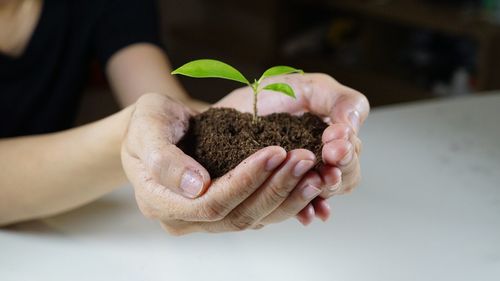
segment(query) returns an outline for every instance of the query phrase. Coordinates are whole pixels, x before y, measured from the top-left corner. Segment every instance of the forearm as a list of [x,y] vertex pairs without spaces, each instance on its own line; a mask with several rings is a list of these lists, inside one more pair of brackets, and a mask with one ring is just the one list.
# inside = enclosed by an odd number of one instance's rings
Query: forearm
[[24,137],[0,140],[0,154],[2,158],[0,165],[0,225],[6,224],[53,215],[87,203],[107,193],[126,182],[126,178],[122,169],[120,158],[120,152],[121,142],[133,107],[129,107],[109,117],[85,126],[57,133],[37,136]]
[[161,49],[151,44],[135,44],[124,49],[113,55],[108,63],[106,71],[112,86],[113,90],[122,106],[127,106],[133,103],[142,95],[146,93],[157,93],[167,95],[176,99],[188,106],[198,111],[202,111],[208,108],[208,104],[190,97],[185,91],[176,78],[171,75],[171,67],[167,57]]

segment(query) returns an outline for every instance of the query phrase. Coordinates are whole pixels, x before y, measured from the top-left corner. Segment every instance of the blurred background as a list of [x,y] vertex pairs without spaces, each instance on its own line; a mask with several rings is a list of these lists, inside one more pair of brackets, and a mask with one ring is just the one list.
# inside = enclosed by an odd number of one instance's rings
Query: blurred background
[[[476,94],[486,91],[500,88],[500,76],[496,70],[500,65],[500,0],[287,0],[262,0],[244,1],[222,0],[159,0],[158,4],[159,22],[162,38],[174,68],[190,60],[201,58],[214,58],[232,64],[250,78],[258,77],[261,72],[271,65],[285,64],[303,69],[307,72],[326,72],[341,82],[364,93],[374,107],[418,100]],[[108,115],[118,109],[110,93],[100,67],[97,63],[91,69],[91,83],[83,101],[79,124]],[[240,85],[227,81],[212,79],[192,79],[180,77],[182,83],[192,96],[210,102],[215,102]]]

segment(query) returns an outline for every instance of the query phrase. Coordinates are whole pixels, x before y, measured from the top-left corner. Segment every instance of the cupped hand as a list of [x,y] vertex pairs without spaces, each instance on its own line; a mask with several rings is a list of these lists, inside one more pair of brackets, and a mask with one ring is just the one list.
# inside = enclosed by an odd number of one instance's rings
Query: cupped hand
[[[311,222],[315,215],[325,221],[330,215],[330,208],[325,199],[335,195],[350,192],[357,186],[360,180],[360,170],[359,159],[361,151],[361,140],[357,137],[362,124],[369,114],[370,106],[365,96],[357,91],[345,86],[326,74],[293,74],[279,77],[269,78],[262,85],[279,82],[289,83],[295,91],[297,98],[292,99],[279,93],[268,91],[262,91],[259,95],[258,107],[260,116],[276,112],[287,112],[293,114],[299,114],[307,111],[322,117],[330,125],[324,132],[322,138],[323,143],[322,158],[324,165],[319,169],[318,176],[322,182],[314,186],[322,190],[321,196],[315,199],[300,212],[297,217],[304,225]],[[236,90],[214,105],[216,107],[231,107],[243,112],[252,112],[252,102],[253,96],[251,90],[247,87]]]
[[250,228],[259,228],[267,224],[279,222],[294,216],[308,205],[310,201],[322,192],[318,187],[322,181],[318,174],[310,172],[315,162],[314,153],[302,149],[286,152],[281,147],[269,147],[259,150],[225,175],[213,181],[206,170],[192,158],[184,153],[175,145],[184,135],[187,130],[190,116],[194,113],[181,104],[165,96],[156,94],[148,94],[141,97],[136,103],[122,147],[122,161],[125,172],[134,187],[136,199],[140,209],[145,216],[158,220],[169,233],[177,235],[200,231],[211,232],[237,231]]

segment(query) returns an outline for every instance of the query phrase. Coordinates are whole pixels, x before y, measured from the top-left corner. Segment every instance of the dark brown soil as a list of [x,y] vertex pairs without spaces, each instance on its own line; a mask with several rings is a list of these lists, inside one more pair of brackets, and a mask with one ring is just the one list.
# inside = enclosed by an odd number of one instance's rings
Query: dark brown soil
[[281,146],[288,151],[300,148],[308,149],[316,154],[318,161],[321,161],[322,134],[327,125],[318,117],[309,113],[305,113],[301,116],[293,116],[287,113],[276,113],[261,117],[258,123],[252,123],[252,115],[248,113],[241,113],[233,109],[221,108],[213,108],[192,118],[189,130],[184,139],[180,142],[180,147],[205,167],[213,178],[220,177],[236,166],[246,158],[258,150],[268,146]]

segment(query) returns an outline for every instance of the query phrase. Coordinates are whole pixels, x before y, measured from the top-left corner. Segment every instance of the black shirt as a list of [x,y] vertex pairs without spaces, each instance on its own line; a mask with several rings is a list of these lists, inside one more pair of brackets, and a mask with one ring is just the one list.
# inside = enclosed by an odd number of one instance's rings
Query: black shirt
[[24,52],[20,57],[14,58],[0,54],[0,137],[8,137],[52,132],[69,128],[73,124],[91,59],[95,57],[105,66],[110,57],[122,48],[134,43],[145,42],[158,44],[157,15],[153,0],[44,0],[40,18],[31,38]]

